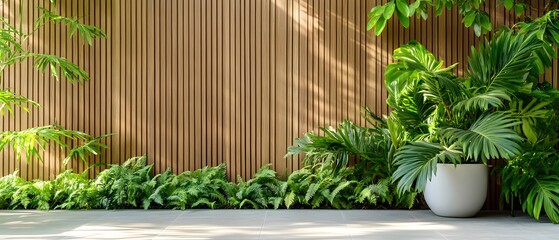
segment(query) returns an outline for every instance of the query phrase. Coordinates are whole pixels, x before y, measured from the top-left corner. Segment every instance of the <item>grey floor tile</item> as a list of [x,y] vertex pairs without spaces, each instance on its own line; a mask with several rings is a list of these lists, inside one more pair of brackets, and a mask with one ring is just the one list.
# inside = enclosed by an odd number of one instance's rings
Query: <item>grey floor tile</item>
[[544,218],[539,222],[523,214],[513,218],[506,213],[496,212],[483,212],[475,218],[445,218],[437,216],[427,210],[298,210],[199,210],[177,211],[166,210],[70,211],[0,211],[0,239],[185,239],[457,239],[558,239],[558,227]]

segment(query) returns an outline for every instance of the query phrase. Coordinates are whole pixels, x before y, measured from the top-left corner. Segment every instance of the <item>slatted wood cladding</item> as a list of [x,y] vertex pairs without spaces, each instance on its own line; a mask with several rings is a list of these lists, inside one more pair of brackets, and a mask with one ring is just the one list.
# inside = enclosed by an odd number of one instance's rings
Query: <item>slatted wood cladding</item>
[[[387,95],[383,81],[384,69],[391,60],[392,51],[400,45],[416,39],[448,63],[460,62],[456,73],[463,75],[470,46],[477,44],[480,39],[463,26],[456,9],[425,21],[412,19],[408,30],[392,19],[380,38],[365,30],[368,10],[384,1],[358,0],[151,0],[126,1],[94,0],[89,1],[60,0],[56,7],[37,2],[66,16],[82,16],[83,22],[98,26],[108,32],[108,39],[95,41],[92,48],[76,37],[67,38],[68,29],[57,25],[50,25],[34,34],[29,49],[34,52],[51,53],[71,59],[91,74],[91,80],[82,85],[72,85],[63,81],[57,82],[34,71],[30,62],[24,62],[7,70],[1,85],[41,103],[42,108],[35,108],[29,113],[17,111],[14,116],[1,117],[3,131],[57,123],[67,128],[84,131],[96,136],[108,133],[118,133],[105,142],[111,147],[102,156],[91,159],[90,163],[121,163],[131,156],[147,155],[157,173],[169,167],[178,172],[226,163],[229,178],[250,177],[262,166],[269,163],[282,176],[301,167],[300,159],[283,157],[295,138],[322,126],[336,125],[346,118],[364,126],[361,116],[362,106],[368,106],[378,114],[387,114],[389,110],[385,102]],[[15,161],[9,150],[1,153],[0,174],[5,175],[19,169],[22,177],[48,179],[65,169],[85,170],[87,166],[77,161],[65,166],[60,164],[66,153],[52,145],[43,152],[44,161]],[[490,13],[493,26],[508,25],[515,19],[513,15],[489,0],[486,8]],[[40,11],[33,6],[37,1],[23,1],[23,30],[30,32]],[[2,15],[14,25],[19,14],[20,1],[12,0],[3,3]],[[557,62],[552,69],[545,76],[557,86]],[[92,176],[102,168],[90,169]],[[543,8],[543,1],[536,4]]]

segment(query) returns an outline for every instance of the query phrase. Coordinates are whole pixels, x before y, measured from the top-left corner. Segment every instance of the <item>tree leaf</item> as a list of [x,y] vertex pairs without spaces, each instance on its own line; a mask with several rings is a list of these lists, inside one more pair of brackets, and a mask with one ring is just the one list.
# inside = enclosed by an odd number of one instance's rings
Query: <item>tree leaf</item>
[[385,9],[383,15],[384,19],[390,19],[392,17],[395,10],[396,4],[395,6],[394,2],[389,2],[385,5]]
[[514,0],[505,0],[503,1],[504,7],[508,10],[510,10],[514,5]]
[[407,0],[396,0],[396,4],[397,10],[403,17],[409,17],[411,16],[410,13],[408,2]]

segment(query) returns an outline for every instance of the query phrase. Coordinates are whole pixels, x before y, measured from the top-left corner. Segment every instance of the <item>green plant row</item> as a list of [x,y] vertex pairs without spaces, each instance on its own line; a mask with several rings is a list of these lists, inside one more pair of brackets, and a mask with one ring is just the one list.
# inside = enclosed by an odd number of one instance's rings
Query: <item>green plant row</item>
[[147,165],[145,156],[130,159],[121,165],[112,165],[98,175],[96,179],[90,179],[84,174],[75,173],[70,170],[63,172],[53,180],[44,180],[27,181],[17,176],[17,172],[0,178],[0,209],[112,209],[149,208],[160,209],[223,208],[227,209],[246,208],[334,208],[339,209],[362,208],[412,208],[416,194],[409,194],[404,198],[396,198],[395,189],[388,178],[377,182],[356,180],[354,168],[344,168],[339,171],[322,164],[311,165],[292,173],[286,181],[279,180],[276,176],[276,172],[270,169],[268,165],[262,167],[252,179],[235,183],[228,181],[226,177],[226,169],[224,164],[214,167],[206,167],[202,169],[175,174],[170,169],[160,174],[152,176],[152,165]]

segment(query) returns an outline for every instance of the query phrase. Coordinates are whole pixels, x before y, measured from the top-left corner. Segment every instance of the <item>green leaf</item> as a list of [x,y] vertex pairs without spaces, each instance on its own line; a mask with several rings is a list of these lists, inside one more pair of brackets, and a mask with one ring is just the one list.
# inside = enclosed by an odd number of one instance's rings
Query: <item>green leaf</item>
[[89,75],[85,71],[75,64],[64,58],[53,55],[48,54],[30,53],[22,54],[16,58],[19,59],[33,58],[35,68],[39,70],[43,74],[48,70],[50,70],[51,74],[56,80],[60,80],[59,70],[66,79],[72,83],[80,83],[89,80]]
[[476,36],[481,36],[482,32],[481,25],[480,25],[476,23],[475,25],[474,23],[474,32]]
[[421,5],[421,1],[423,0],[416,0],[415,2],[409,5],[409,16],[415,15],[414,14],[414,13]]
[[452,108],[458,110],[463,110],[467,112],[476,110],[487,111],[490,107],[499,108],[504,105],[503,100],[511,101],[511,97],[505,92],[501,90],[492,90],[488,92],[475,93],[476,94],[463,100],[456,103]]
[[447,147],[434,143],[421,142],[413,142],[400,148],[400,150],[396,153],[395,162],[398,167],[393,175],[394,179],[393,181],[397,181],[397,190],[400,195],[410,191],[415,184],[415,189],[420,192],[424,190],[426,184],[436,172],[436,164],[440,162],[443,163],[445,162],[460,163],[462,155],[461,149],[455,146]]
[[37,106],[39,106],[39,104],[23,96],[17,95],[5,89],[0,89],[0,111],[1,115],[5,115],[6,111],[10,113],[12,116],[14,113],[14,107],[17,107],[27,112],[29,112],[29,110],[26,105]]
[[500,158],[509,159],[519,154],[521,150],[520,143],[523,139],[511,128],[520,124],[520,121],[512,117],[510,113],[500,112],[493,112],[483,116],[473,123],[468,130],[453,128],[441,129],[442,136],[457,142],[462,148],[464,153],[468,159],[475,161],[481,161],[485,162],[489,159],[498,159]]
[[491,23],[489,16],[485,13],[483,13],[479,15],[480,19],[480,24],[485,32],[487,32],[491,31],[492,28]]
[[470,11],[464,16],[463,20],[462,20],[465,26],[468,27],[472,26],[475,20],[477,15],[475,11]]
[[409,19],[403,12],[402,14],[399,10],[397,11],[396,12],[399,20],[403,27],[404,26],[406,28],[410,27],[409,26]]
[[526,197],[522,203],[522,208],[531,216],[539,220],[542,208],[552,223],[559,223],[559,176],[544,176],[546,177],[533,178],[525,188],[527,192]]
[[397,10],[402,16],[403,17],[409,17],[411,16],[410,13],[408,2],[407,0],[396,0],[396,4]]
[[296,195],[292,190],[290,193],[285,196],[285,205],[288,210],[295,202],[296,204]]
[[99,142],[101,140],[110,136],[115,135],[113,134],[107,134],[92,139],[80,146],[78,146],[74,148],[69,152],[68,156],[64,159],[63,164],[66,165],[72,158],[76,158],[78,157],[85,163],[87,163],[86,154],[100,155],[101,153],[101,149],[106,149],[110,148],[106,145]]
[[375,26],[375,34],[378,36],[380,36],[382,33],[386,25],[387,21],[384,17],[380,17],[378,21]]
[[374,28],[377,23],[382,16],[385,8],[384,6],[375,6],[368,15],[369,17],[369,19],[367,23],[367,31],[369,31]]
[[525,9],[524,4],[520,3],[517,3],[514,5],[514,9],[516,17],[518,17],[522,16],[522,13],[523,15]]
[[87,41],[88,45],[92,45],[95,38],[107,38],[106,33],[99,28],[89,25],[79,23],[78,18],[70,18],[59,15],[42,7],[37,7],[44,13],[39,16],[35,22],[35,28],[43,24],[50,22],[61,23],[65,24],[70,28],[69,34],[71,38],[77,31],[81,38]]
[[21,159],[22,155],[26,154],[26,160],[29,161],[36,156],[40,161],[42,159],[39,153],[39,149],[45,149],[46,145],[50,143],[54,143],[58,145],[62,148],[67,148],[68,146],[65,140],[86,139],[90,136],[86,134],[78,131],[67,130],[59,126],[50,125],[48,126],[37,127],[19,131],[14,131],[0,132],[0,150],[9,145],[11,145],[16,159]]
[[395,6],[394,2],[389,2],[385,5],[385,9],[383,15],[384,19],[390,19],[392,17],[395,10],[396,4]]
[[511,31],[506,31],[499,34],[490,42],[486,40],[485,43],[479,45],[477,49],[472,48],[472,52],[469,58],[469,67],[468,74],[473,84],[484,88],[485,93],[494,90],[504,91],[509,94],[517,92],[526,84],[525,78],[530,72],[534,57],[533,52],[541,48],[543,42],[539,41],[534,34],[524,35],[513,35]]
[[514,5],[514,0],[505,0],[503,1],[504,7],[508,10],[510,10]]

